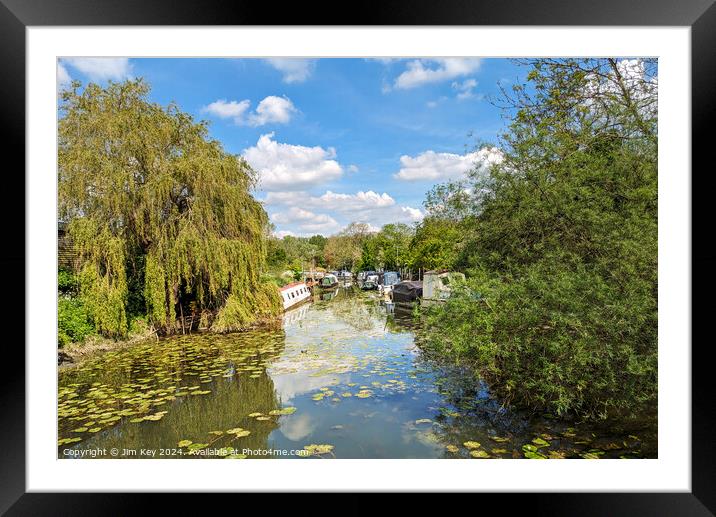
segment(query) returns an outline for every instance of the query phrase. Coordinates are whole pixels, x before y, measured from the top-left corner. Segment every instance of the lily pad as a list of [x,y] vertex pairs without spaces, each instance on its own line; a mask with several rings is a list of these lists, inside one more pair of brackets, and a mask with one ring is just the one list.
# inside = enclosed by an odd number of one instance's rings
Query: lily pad
[[242,429],[243,428],[234,428],[226,431],[228,435],[229,434],[233,434],[237,438],[243,437],[247,436],[251,434],[251,431]]
[[481,445],[479,442],[473,441],[467,441],[463,443],[464,446],[469,449],[477,449],[481,447]]
[[499,443],[503,443],[508,441],[511,439],[507,437],[491,436],[490,435],[490,439],[494,441]]
[[286,407],[279,410],[273,410],[268,413],[271,415],[288,415],[292,414],[296,411],[296,407]]
[[474,458],[488,458],[490,457],[488,453],[483,450],[472,450],[470,451],[470,455]]
[[335,447],[333,445],[325,444],[311,444],[304,447],[304,450],[307,451],[308,455],[316,456],[320,456],[322,455],[331,453]]

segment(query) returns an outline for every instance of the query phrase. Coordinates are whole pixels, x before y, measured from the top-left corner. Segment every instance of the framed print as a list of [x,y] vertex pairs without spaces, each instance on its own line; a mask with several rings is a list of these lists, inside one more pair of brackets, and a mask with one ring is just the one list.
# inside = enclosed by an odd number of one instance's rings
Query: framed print
[[7,174],[26,195],[8,214],[25,213],[26,227],[8,217],[8,277],[7,314],[16,319],[21,267],[26,271],[25,349],[5,347],[17,356],[2,395],[4,412],[3,509],[14,515],[51,513],[51,505],[64,504],[90,514],[97,504],[126,514],[137,499],[79,492],[529,492],[548,513],[708,514],[715,510],[713,424],[704,346],[692,338],[694,317],[709,305],[692,298],[692,276],[702,291],[709,289],[711,254],[692,235],[711,220],[694,198],[710,191],[705,181],[706,133],[714,107],[711,90],[716,10],[709,1],[636,5],[543,2],[539,6],[406,3],[359,13],[347,21],[276,17],[258,7],[156,2],[140,7],[106,3],[1,1],[5,150],[24,163],[24,175]]

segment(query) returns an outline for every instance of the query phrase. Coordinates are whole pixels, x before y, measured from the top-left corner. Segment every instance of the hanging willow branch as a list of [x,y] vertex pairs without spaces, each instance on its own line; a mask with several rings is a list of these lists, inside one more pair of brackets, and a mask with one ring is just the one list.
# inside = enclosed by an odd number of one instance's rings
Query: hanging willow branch
[[[156,325],[171,332],[180,302],[191,299],[200,309],[219,310],[213,329],[223,331],[244,328],[257,318],[277,313],[281,304],[276,290],[259,282],[265,258],[265,237],[268,218],[262,206],[250,195],[257,176],[241,157],[225,152],[219,142],[209,139],[206,123],[196,122],[173,103],[166,107],[148,102],[149,87],[142,79],[109,84],[105,89],[91,83],[80,93],[78,83],[63,93],[59,126],[59,217],[69,222],[69,232],[81,253],[81,292],[101,333],[118,337],[127,333],[128,275],[139,275],[144,290],[137,294],[144,299],[147,317]],[[145,264],[142,272],[135,272],[137,263]]]

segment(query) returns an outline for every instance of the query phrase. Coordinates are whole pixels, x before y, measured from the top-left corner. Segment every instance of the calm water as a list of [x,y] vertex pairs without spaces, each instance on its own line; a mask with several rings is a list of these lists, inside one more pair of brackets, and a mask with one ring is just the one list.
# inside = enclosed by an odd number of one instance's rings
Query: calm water
[[285,314],[281,328],[221,336],[207,334],[175,337],[107,353],[59,373],[59,428],[58,457],[253,458],[301,458],[300,453],[325,458],[393,458],[548,457],[624,458],[656,456],[655,423],[611,424],[606,428],[507,411],[491,398],[487,388],[464,371],[439,366],[423,359],[415,345],[411,316],[385,308],[377,294],[338,289]]

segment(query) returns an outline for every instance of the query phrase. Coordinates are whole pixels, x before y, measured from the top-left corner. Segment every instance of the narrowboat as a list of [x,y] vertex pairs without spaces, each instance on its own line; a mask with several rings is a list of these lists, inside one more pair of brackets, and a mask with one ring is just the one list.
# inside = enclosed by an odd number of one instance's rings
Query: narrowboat
[[293,282],[280,288],[280,293],[282,298],[284,311],[297,305],[311,298],[311,292],[308,286],[303,282]]
[[337,277],[333,274],[328,273],[322,278],[320,282],[320,287],[324,289],[328,289],[336,287],[338,285],[338,281]]
[[385,271],[387,272],[380,273],[378,282],[379,286],[378,288],[381,293],[385,295],[389,294],[393,288],[393,286],[400,282],[400,276],[398,272],[392,271]]

